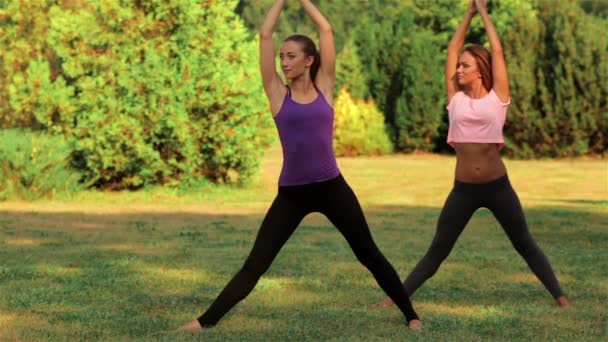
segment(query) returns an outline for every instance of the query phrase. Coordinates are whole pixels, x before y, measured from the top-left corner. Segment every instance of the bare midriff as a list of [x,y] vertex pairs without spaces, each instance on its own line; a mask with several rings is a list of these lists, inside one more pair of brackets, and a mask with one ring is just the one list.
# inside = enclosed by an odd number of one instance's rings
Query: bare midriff
[[499,145],[494,143],[454,143],[453,146],[456,152],[457,160],[455,174],[456,180],[469,183],[483,183],[491,181],[506,175],[506,168],[500,155]]

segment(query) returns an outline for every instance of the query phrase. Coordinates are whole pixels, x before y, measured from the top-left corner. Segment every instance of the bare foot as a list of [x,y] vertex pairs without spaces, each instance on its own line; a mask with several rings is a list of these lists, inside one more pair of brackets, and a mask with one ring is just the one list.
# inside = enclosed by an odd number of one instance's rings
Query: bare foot
[[176,329],[176,331],[195,331],[199,330],[199,332],[202,328],[198,320],[194,320]]
[[570,305],[570,300],[565,296],[561,296],[556,299],[556,301],[557,305],[563,308],[569,307],[571,304]]
[[374,304],[373,306],[376,307],[380,308],[383,307],[388,307],[394,305],[394,303],[390,297],[387,297],[381,301]]
[[411,330],[418,330],[422,329],[423,325],[421,321],[417,319],[416,319],[409,321],[408,325]]

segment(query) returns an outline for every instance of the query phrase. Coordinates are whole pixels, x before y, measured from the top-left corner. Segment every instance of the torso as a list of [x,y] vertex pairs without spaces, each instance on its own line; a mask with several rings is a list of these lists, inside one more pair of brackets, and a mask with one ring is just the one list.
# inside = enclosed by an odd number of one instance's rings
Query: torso
[[322,90],[317,89],[313,92],[296,96],[287,87],[282,106],[274,118],[278,131],[283,152],[283,165],[279,179],[279,186],[299,185],[325,181],[337,177],[340,173],[333,150],[333,134],[334,112],[332,107],[325,97]]
[[494,180],[506,174],[506,169],[499,152],[499,148],[498,144],[490,143],[455,143],[453,146],[456,152],[457,160],[455,174],[455,178],[460,181],[470,183],[482,183]]
[[[321,86],[316,86],[318,87],[310,89],[306,92],[298,92],[290,91],[291,95],[290,96],[292,101],[299,104],[309,104],[315,101],[318,97],[320,92],[322,94],[326,102],[333,108],[333,91],[329,91]],[[283,87],[276,98],[269,98],[270,107],[273,118],[277,115],[281,108],[284,102],[284,100],[288,92],[287,87]]]
[[507,172],[499,152],[504,144],[502,136],[502,128],[504,124],[508,104],[502,104],[495,94],[483,91],[474,99],[461,92],[455,94],[458,98],[451,98],[447,108],[450,116],[450,126],[448,134],[448,143],[454,148],[457,158],[455,174],[456,180],[469,183],[485,183],[504,176]]

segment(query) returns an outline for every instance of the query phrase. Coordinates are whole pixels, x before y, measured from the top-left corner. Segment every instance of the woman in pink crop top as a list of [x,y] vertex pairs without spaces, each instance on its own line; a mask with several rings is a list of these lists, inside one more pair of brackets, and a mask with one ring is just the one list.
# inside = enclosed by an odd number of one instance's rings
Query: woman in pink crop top
[[[423,283],[434,275],[451,251],[456,241],[475,211],[482,207],[488,208],[497,219],[514,247],[527,263],[529,267],[561,307],[569,306],[569,300],[562,292],[558,281],[547,258],[531,236],[518,198],[509,181],[506,169],[499,152],[503,145],[502,129],[510,99],[508,76],[500,40],[487,12],[486,0],[471,0],[466,14],[449,43],[445,68],[445,82],[447,93],[449,121],[448,143],[455,149],[457,159],[454,186],[447,198],[439,217],[435,235],[427,252],[404,281],[407,293],[411,296]],[[491,52],[483,47],[474,45],[466,47],[460,54],[471,19],[477,12],[481,16],[490,44]],[[376,304],[380,306],[392,305],[392,301],[388,298]]]
[[177,330],[195,330],[216,325],[221,318],[252,291],[260,278],[270,267],[274,259],[305,216],[313,212],[319,212],[326,216],[345,238],[357,258],[372,274],[383,291],[394,300],[411,329],[418,329],[422,326],[396,271],[376,246],[357,198],[340,173],[333,153],[333,114],[332,101],[335,78],[335,51],[332,28],[329,22],[309,0],[300,0],[301,5],[319,29],[320,52],[311,39],[302,35],[293,35],[286,38],[281,45],[280,54],[281,68],[289,86],[285,85],[276,69],[276,55],[272,35],[285,1],[276,0],[263,22],[260,33],[260,63],[263,84],[279,134],[283,151],[283,167],[279,180],[278,193],[262,222],[250,252],[241,268],[204,313]]

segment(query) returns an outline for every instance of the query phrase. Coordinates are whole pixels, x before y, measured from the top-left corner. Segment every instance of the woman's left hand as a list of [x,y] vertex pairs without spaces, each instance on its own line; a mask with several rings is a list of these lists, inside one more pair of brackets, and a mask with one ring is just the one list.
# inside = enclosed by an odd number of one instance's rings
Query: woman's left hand
[[487,13],[487,1],[489,0],[474,0],[476,9],[480,13]]

